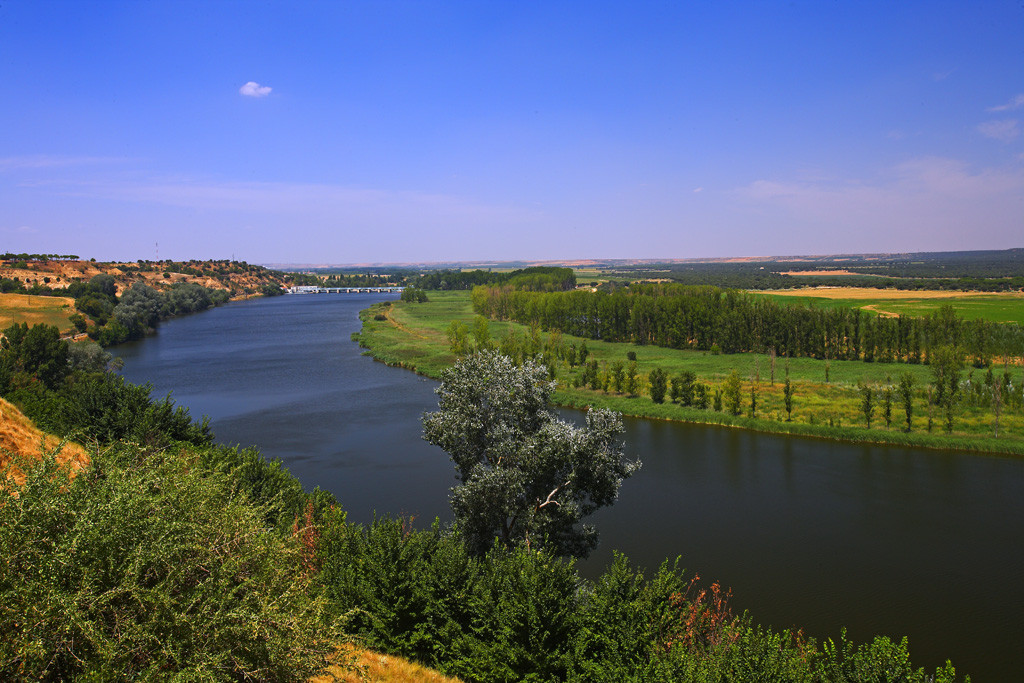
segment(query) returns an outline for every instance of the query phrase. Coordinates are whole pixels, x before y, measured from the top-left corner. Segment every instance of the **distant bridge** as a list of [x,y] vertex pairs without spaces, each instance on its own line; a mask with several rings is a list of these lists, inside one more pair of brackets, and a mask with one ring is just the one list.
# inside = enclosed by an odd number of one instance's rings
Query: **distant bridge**
[[285,293],[292,294],[314,294],[337,293],[391,293],[404,291],[404,287],[397,286],[393,287],[332,287],[310,286],[292,286],[287,289]]

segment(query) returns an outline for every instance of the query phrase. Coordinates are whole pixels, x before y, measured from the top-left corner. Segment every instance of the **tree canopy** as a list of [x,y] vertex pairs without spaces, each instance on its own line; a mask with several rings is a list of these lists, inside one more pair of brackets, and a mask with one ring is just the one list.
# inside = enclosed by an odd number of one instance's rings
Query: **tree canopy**
[[581,523],[583,518],[616,500],[621,483],[641,466],[639,462],[625,461],[619,436],[622,431],[621,414],[607,410],[589,410],[585,427],[578,427],[556,417],[546,406],[555,385],[547,380],[547,368],[532,359],[518,366],[510,358],[494,351],[480,351],[461,360],[444,372],[439,394],[439,410],[424,416],[424,439],[448,451],[457,468],[460,484],[453,488],[452,504],[458,530],[472,552],[485,553],[497,540],[500,545],[542,548],[561,555],[584,557],[597,545],[597,529]]

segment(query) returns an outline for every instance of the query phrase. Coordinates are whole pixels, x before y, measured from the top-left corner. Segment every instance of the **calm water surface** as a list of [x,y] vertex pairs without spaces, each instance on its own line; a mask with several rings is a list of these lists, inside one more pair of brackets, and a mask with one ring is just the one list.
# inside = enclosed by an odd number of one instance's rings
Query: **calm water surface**
[[[626,451],[644,461],[644,468],[624,485],[618,504],[595,515],[603,544],[580,568],[585,575],[595,576],[617,548],[643,567],[656,568],[663,559],[681,556],[683,566],[733,589],[735,607],[749,610],[757,621],[781,628],[798,626],[816,637],[836,637],[842,625],[858,641],[880,634],[909,636],[914,663],[931,668],[948,658],[977,681],[1017,679],[1024,612],[1024,460],[890,447],[841,444],[674,423],[626,420]],[[163,324],[157,336],[115,350],[125,361],[124,375],[133,382],[152,382],[157,396],[169,393],[195,415],[209,415],[219,442],[259,446],[266,456],[280,458],[309,489],[317,485],[337,495],[353,521],[366,522],[376,513],[415,515],[425,525],[436,516],[448,520],[447,489],[456,482],[447,454],[421,440],[420,414],[436,407],[433,382],[365,358],[349,335],[359,329],[358,310],[393,295],[296,295],[234,304]]]

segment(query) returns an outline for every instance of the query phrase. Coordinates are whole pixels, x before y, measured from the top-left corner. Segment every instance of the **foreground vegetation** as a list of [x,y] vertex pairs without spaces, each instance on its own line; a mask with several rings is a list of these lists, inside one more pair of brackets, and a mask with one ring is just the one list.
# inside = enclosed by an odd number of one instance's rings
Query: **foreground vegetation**
[[[454,322],[463,326],[465,347],[476,345],[485,333],[491,344],[510,353],[539,353],[551,366],[559,387],[552,399],[560,405],[610,408],[634,416],[736,426],[764,431],[861,441],[1019,454],[1024,453],[1024,402],[1020,394],[1024,380],[1018,367],[968,368],[960,372],[956,400],[939,406],[933,366],[808,358],[782,358],[766,353],[717,354],[712,351],[667,348],[591,340],[510,322],[484,321],[473,313],[469,292],[430,292],[427,303],[385,302],[364,312],[359,341],[376,358],[435,378],[458,357],[448,333]],[[651,399],[650,373],[661,370],[667,384],[661,403]],[[909,432],[906,405],[900,393],[901,381],[909,382]],[[867,427],[865,404],[866,389],[871,390],[870,407],[871,427]],[[1000,388],[998,412],[990,391],[997,382]],[[676,378],[681,394],[673,400],[672,381]],[[788,374],[791,410],[787,410],[786,385]],[[952,431],[946,432],[947,417],[952,417]]]
[[[581,579],[572,561],[518,543],[475,553],[450,529],[415,530],[405,519],[380,519],[367,526],[349,524],[339,503],[323,491],[304,492],[298,481],[255,451],[215,446],[205,423],[194,424],[185,411],[96,367],[56,363],[74,357],[52,329],[31,328],[26,336],[36,354],[7,342],[0,351],[0,392],[47,430],[86,445],[90,458],[72,478],[48,445],[39,459],[12,453],[0,475],[0,676],[10,681],[90,679],[304,680],[312,675],[352,668],[339,646],[347,637],[470,681],[750,681],[954,681],[957,673],[948,663],[931,674],[910,664],[907,642],[880,637],[859,646],[841,635],[819,642],[797,632],[768,630],[731,611],[728,591],[686,575],[677,562],[666,562],[653,576],[636,569],[620,555],[596,582]],[[7,476],[16,466],[24,481]]]

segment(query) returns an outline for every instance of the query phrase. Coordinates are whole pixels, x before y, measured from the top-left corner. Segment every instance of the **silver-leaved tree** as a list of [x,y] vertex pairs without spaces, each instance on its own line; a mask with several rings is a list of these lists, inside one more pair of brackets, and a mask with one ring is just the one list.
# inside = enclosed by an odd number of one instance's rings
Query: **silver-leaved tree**
[[555,383],[547,381],[548,372],[542,364],[530,360],[517,367],[513,360],[494,351],[481,351],[462,359],[443,373],[438,410],[423,416],[424,438],[448,452],[457,467],[460,484],[452,489],[452,503],[457,529],[472,552],[484,553],[496,543],[509,547],[520,544],[567,556],[584,557],[597,545],[597,530],[582,523],[583,518],[616,500],[622,481],[640,468],[640,461],[625,461],[619,436],[623,430],[619,412],[593,408],[586,415],[586,427],[577,427],[558,418],[546,408]]

